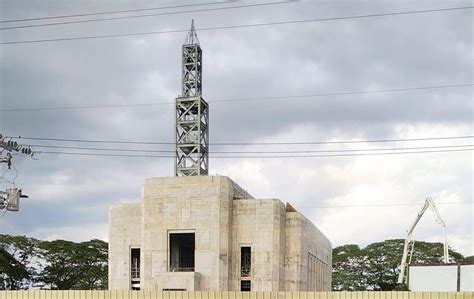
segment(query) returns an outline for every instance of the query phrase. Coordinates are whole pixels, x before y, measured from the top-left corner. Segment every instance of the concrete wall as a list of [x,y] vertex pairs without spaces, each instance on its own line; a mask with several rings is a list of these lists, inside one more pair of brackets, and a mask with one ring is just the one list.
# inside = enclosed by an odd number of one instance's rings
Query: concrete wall
[[[141,278],[141,288],[146,289],[162,289],[157,278],[160,273],[169,271],[168,258],[168,237],[169,233],[190,232],[195,232],[195,272],[200,273],[200,290],[227,290],[228,286],[229,242],[228,244],[229,233],[231,194],[229,190],[231,186],[230,181],[223,177],[199,176],[195,177],[175,178],[152,178],[146,180],[142,193],[142,242],[143,270]],[[183,285],[187,284],[183,280]]]
[[[130,248],[135,246],[141,249],[141,264],[140,279],[141,289],[148,290],[177,289],[212,291],[240,291],[240,249],[242,245],[250,246],[252,251],[252,291],[304,290],[317,288],[306,284],[308,277],[308,253],[313,254],[322,260],[330,262],[331,244],[312,223],[300,213],[288,211],[283,203],[276,199],[255,199],[242,188],[226,177],[220,176],[195,176],[191,177],[168,177],[147,179],[142,189],[141,203],[112,206],[109,215],[109,268],[110,290],[130,289]],[[169,233],[195,233],[195,275],[174,273],[169,265]],[[330,290],[325,286],[319,285],[318,290]],[[330,276],[330,266],[324,274]],[[175,287],[170,287],[170,279]]]
[[300,273],[301,283],[299,291],[317,291],[322,290],[327,291],[331,291],[332,263],[332,245],[328,238],[309,220],[302,214],[298,212],[296,216],[301,227],[301,264]]
[[250,246],[252,259],[251,264],[251,289],[256,291],[283,290],[284,274],[284,257],[285,239],[282,234],[285,230],[285,208],[282,202],[278,200],[257,200],[245,199],[245,200],[233,200],[232,239],[232,267],[231,284],[229,290],[236,291],[240,291],[240,248],[243,246]]
[[109,290],[130,289],[130,247],[141,247],[141,224],[142,212],[140,203],[131,204],[112,205],[109,210],[109,227],[108,234],[109,244],[108,248],[109,260],[109,272]]

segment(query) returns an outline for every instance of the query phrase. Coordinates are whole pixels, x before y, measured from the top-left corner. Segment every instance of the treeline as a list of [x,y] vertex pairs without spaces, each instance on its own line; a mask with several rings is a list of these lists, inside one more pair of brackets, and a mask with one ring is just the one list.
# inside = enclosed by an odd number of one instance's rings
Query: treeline
[[[0,235],[0,289],[58,289],[62,290],[73,289],[107,289],[108,246],[106,242],[98,240],[77,243],[63,240],[43,241],[22,236]],[[398,239],[374,243],[361,248],[357,245],[343,245],[333,249],[333,290],[337,291],[344,290],[351,291],[374,290],[393,290],[399,287],[397,281],[403,248],[404,240]],[[412,263],[423,264],[441,263],[444,245],[439,243],[416,242]],[[450,257],[454,263],[474,263],[474,256],[466,257],[450,249]]]
[[107,289],[108,246],[106,242],[99,240],[94,240],[77,243],[63,240],[47,241],[21,236],[0,235],[0,289],[6,290],[31,289],[58,289],[62,290],[73,289]]
[[[404,289],[405,286],[397,285],[398,276],[400,271],[399,266],[401,262],[404,244],[404,240],[400,239],[395,239],[370,244],[363,248],[352,244],[340,246],[333,249],[333,290],[358,291],[372,290],[379,291],[388,291],[400,289]],[[411,261],[412,264],[435,264],[442,263],[443,259],[443,243],[415,242],[414,252]],[[474,256],[466,257],[450,249],[449,252],[451,263],[473,264]]]

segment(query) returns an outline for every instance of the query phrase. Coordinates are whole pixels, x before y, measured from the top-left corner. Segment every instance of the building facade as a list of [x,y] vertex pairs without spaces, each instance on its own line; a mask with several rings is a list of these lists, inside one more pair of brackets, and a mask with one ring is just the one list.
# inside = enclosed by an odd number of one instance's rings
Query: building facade
[[288,204],[283,204],[279,199],[256,199],[226,176],[191,176],[183,177],[147,178],[142,189],[141,200],[137,203],[114,205],[109,209],[109,290],[139,289],[146,290],[260,291],[329,291],[331,284],[332,247],[330,241],[305,217]]

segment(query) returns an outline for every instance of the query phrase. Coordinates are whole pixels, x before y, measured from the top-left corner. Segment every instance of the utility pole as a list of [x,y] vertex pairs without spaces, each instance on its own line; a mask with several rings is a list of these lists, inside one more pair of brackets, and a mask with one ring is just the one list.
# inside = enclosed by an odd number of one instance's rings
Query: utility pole
[[[14,155],[27,156],[33,156],[36,152],[32,151],[30,147],[23,145],[19,144],[11,138],[7,137],[0,133],[0,164],[5,163],[7,168],[7,170],[3,172],[2,177],[0,177],[1,181],[8,170],[10,170],[13,165],[12,161]],[[12,186],[4,191],[0,189],[0,215],[2,215],[7,211],[11,211],[15,212],[19,211],[20,198],[28,198],[27,195],[22,194],[22,189],[15,186],[14,182],[9,182]]]

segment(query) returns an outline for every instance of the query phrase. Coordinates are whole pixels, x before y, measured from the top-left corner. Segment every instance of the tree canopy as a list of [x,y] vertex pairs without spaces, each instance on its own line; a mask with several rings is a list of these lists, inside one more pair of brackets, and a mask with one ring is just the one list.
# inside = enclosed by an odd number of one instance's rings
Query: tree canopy
[[0,251],[0,268],[5,264],[14,264],[14,269],[5,266],[3,273],[3,285],[0,285],[1,289],[25,289],[33,287],[64,290],[69,289],[107,289],[107,243],[100,240],[92,240],[78,243],[64,240],[42,241],[32,238],[21,236],[0,235],[0,248],[4,251]]
[[[359,291],[368,290],[382,290],[387,291],[397,289],[397,282],[404,244],[404,239],[395,239],[381,242],[372,243],[361,249],[358,245],[353,244],[340,246],[333,249],[333,290]],[[441,263],[443,258],[443,243],[416,242],[411,262],[414,264],[426,264]],[[469,263],[469,260],[453,250],[449,250],[450,257],[454,263]]]

